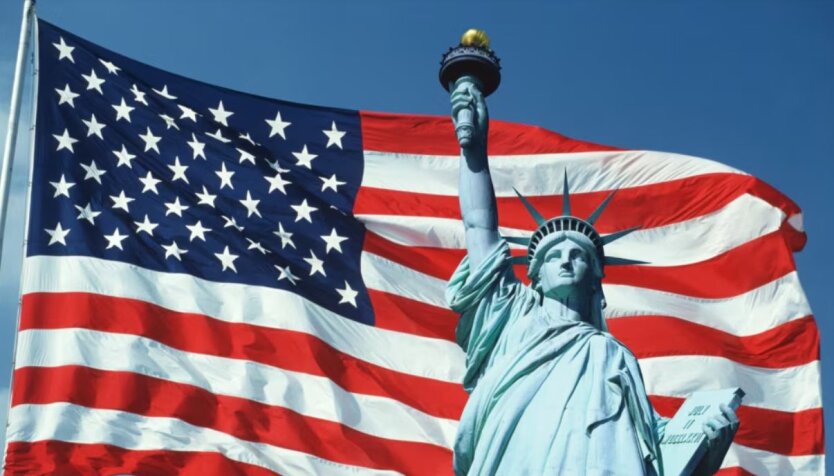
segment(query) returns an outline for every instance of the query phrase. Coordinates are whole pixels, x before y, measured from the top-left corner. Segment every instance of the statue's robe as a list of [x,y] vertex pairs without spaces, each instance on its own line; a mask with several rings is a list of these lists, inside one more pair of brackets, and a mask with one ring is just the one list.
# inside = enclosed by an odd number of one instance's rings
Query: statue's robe
[[466,371],[463,385],[471,395],[461,418],[454,451],[455,472],[459,475],[596,475],[600,474],[653,475],[659,473],[659,437],[665,422],[656,415],[647,397],[637,360],[625,346],[610,335],[588,324],[548,315],[537,292],[517,280],[513,274],[508,247],[503,239],[474,271],[470,269],[468,257],[462,261],[449,282],[447,296],[450,306],[462,315],[457,330],[457,341],[466,353]]

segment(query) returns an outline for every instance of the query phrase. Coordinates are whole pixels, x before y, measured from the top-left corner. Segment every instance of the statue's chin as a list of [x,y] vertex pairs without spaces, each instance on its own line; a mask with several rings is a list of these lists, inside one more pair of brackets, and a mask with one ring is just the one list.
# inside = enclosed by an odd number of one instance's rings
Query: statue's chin
[[566,284],[564,285],[557,285],[550,287],[542,289],[545,296],[551,298],[559,300],[565,299],[575,294],[576,294],[577,290],[576,286],[571,284]]

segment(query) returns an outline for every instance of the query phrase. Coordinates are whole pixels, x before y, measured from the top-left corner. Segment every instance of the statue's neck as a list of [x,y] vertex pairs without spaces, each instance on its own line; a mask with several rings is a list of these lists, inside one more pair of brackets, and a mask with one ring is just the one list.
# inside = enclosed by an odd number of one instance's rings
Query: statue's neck
[[543,306],[548,315],[571,321],[579,321],[590,322],[590,301],[587,296],[574,294],[568,296],[555,298],[555,297],[544,296],[543,302]]

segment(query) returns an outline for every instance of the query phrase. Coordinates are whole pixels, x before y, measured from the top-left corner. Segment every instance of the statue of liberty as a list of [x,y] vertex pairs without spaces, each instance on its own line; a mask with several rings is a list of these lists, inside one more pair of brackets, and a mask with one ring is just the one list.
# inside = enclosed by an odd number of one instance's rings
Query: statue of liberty
[[[636,357],[608,332],[602,312],[605,302],[601,282],[606,264],[616,261],[606,257],[603,246],[633,230],[602,236],[592,226],[614,194],[609,195],[586,220],[571,215],[567,170],[565,175],[563,215],[545,220],[522,195],[518,196],[539,226],[529,239],[500,237],[498,230],[497,209],[487,156],[488,114],[480,79],[466,75],[450,83],[453,118],[461,147],[460,206],[465,228],[467,253],[448,284],[447,299],[453,309],[461,315],[457,330],[457,341],[466,353],[466,370],[463,385],[471,395],[462,415],[454,449],[454,470],[457,475],[595,475],[599,474],[662,475],[659,445],[667,421],[656,414],[648,398]],[[739,423],[731,408],[724,406],[703,428],[709,447],[695,474],[711,474],[718,470]],[[528,246],[526,258],[531,285],[527,287],[515,278],[507,240]],[[461,129],[462,117],[469,123]]]

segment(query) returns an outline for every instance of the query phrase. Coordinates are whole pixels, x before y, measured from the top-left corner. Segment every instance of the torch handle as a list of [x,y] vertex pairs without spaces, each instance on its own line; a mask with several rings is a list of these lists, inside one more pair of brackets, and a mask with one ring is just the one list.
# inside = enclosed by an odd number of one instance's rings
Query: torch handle
[[[465,148],[470,146],[474,140],[475,130],[475,116],[474,103],[469,107],[458,110],[455,119],[455,130],[457,138],[461,147]],[[449,89],[454,92],[460,85],[465,85],[469,88],[480,90],[481,86],[477,80],[471,76],[466,75],[460,78],[451,85]]]

